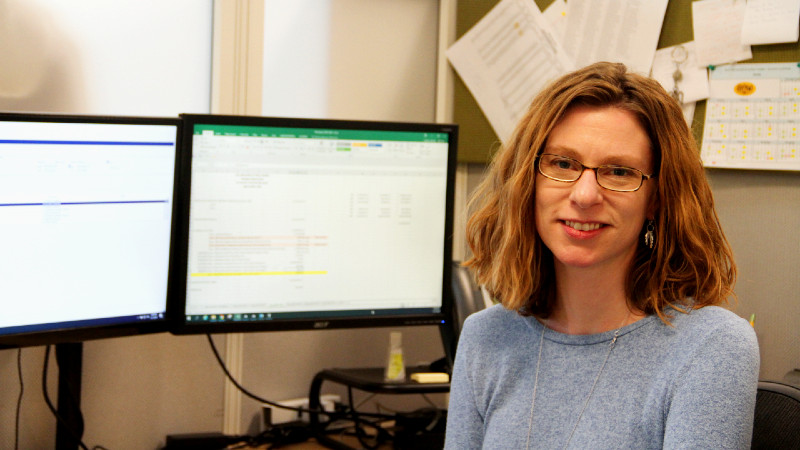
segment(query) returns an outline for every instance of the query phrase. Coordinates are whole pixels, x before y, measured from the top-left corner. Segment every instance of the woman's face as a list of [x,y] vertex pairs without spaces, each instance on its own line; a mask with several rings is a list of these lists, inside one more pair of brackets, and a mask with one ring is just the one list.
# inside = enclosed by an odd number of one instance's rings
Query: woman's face
[[[535,223],[541,239],[554,255],[556,267],[628,269],[634,256],[645,218],[653,218],[652,198],[655,180],[645,180],[636,192],[619,192],[606,189],[599,185],[594,171],[584,169],[578,180],[573,182],[556,181],[537,172],[535,195]],[[578,106],[570,109],[552,130],[543,153],[558,155],[574,159],[589,167],[605,165],[623,166],[636,169],[645,174],[651,174],[654,166],[650,140],[647,134],[632,113],[615,107],[600,107]],[[558,160],[553,163],[562,167],[570,163]],[[614,176],[625,172],[612,171],[610,175]]]

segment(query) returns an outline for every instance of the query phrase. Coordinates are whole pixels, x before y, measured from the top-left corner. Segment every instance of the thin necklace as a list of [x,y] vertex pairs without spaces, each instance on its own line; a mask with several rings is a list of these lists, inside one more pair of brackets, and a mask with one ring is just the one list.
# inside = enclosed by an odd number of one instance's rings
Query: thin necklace
[[[597,374],[591,387],[590,391],[585,400],[582,408],[564,446],[564,450],[568,447],[571,440],[594,392],[597,383],[601,375],[613,349],[622,327],[629,318],[631,313],[629,313],[615,331],[603,362]],[[543,326],[541,331],[535,374],[534,386],[532,395],[531,406],[529,417],[529,426],[526,443],[526,449],[530,449],[530,440],[532,432],[532,425],[534,413],[535,402],[538,384],[538,379],[545,332],[549,328],[545,322],[541,322]]]

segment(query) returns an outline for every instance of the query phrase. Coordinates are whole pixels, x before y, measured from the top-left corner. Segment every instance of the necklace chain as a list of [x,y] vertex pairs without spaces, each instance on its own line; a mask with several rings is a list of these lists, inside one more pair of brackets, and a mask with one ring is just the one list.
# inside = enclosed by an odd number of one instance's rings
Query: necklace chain
[[[598,381],[604,369],[617,340],[620,332],[625,323],[630,318],[630,312],[616,330],[610,343],[602,364],[596,375],[588,395],[576,420],[564,446],[565,450],[568,446],[585,411],[592,396]],[[535,403],[538,385],[539,370],[544,340],[545,331],[549,329],[546,323],[542,322],[543,327],[541,332],[535,374],[534,384],[531,403],[531,408],[529,416],[529,426],[526,443],[526,449],[530,449],[530,443],[534,413]]]

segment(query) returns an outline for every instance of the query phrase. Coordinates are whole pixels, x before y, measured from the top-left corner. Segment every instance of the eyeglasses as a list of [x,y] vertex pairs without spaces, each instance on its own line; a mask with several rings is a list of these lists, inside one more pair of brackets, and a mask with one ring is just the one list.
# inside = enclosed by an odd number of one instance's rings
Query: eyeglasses
[[588,168],[594,171],[597,183],[602,187],[609,190],[621,192],[628,192],[637,191],[642,185],[643,181],[654,177],[654,175],[647,175],[638,169],[615,165],[603,165],[596,167],[589,167],[575,159],[559,155],[544,153],[538,158],[538,171],[546,177],[556,181],[565,182],[576,182]]

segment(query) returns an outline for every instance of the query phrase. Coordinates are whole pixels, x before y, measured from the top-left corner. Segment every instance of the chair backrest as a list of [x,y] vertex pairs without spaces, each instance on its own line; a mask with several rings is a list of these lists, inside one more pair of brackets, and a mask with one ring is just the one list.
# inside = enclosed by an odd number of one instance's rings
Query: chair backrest
[[457,261],[452,261],[452,284],[454,296],[456,318],[455,323],[455,327],[456,337],[460,334],[464,322],[468,316],[491,305],[491,301],[487,299],[487,294],[477,285],[471,272]]
[[751,449],[800,449],[800,388],[788,384],[771,381],[759,381],[756,402],[752,443]]

